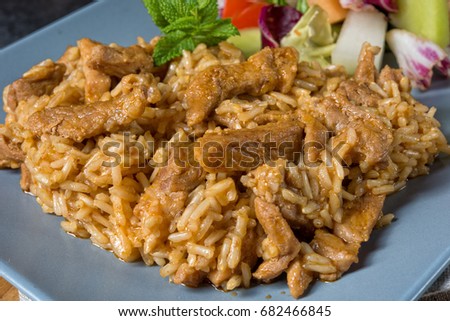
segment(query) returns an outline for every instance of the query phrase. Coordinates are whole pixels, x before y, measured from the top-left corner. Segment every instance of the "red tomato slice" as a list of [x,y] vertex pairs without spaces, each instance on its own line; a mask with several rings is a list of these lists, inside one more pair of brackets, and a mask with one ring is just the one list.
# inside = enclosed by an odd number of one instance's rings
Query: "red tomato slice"
[[239,29],[241,29],[253,27],[258,27],[259,23],[259,17],[262,7],[266,6],[268,4],[264,3],[253,3],[242,11],[241,13],[237,15],[232,18],[232,23]]
[[246,7],[250,5],[249,1],[243,0],[225,0],[224,7],[222,13],[222,17],[225,18],[231,18],[236,15],[243,11]]
[[252,0],[226,0],[224,6],[222,14],[222,18],[231,18],[233,24],[239,29],[254,27],[258,27],[258,23],[260,11],[263,6],[267,5],[267,3],[263,1]]

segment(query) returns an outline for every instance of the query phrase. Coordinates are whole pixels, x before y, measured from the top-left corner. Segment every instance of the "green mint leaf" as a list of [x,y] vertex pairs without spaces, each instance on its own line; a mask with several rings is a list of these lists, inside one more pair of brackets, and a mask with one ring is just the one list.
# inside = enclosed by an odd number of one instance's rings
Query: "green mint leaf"
[[216,0],[166,0],[162,1],[152,0],[143,0],[147,9],[152,16],[155,22],[165,35],[158,41],[153,54],[154,61],[156,65],[160,65],[182,54],[183,49],[192,51],[198,44],[203,43],[209,46],[215,45],[231,36],[239,34],[237,28],[231,24],[231,19],[218,19],[218,6]]
[[197,4],[195,0],[160,0],[159,4],[161,11],[161,13],[169,23],[172,23],[179,19],[179,18],[187,16],[191,16],[195,10]]
[[170,33],[163,37],[158,41],[154,51],[153,58],[156,65],[161,65],[171,60],[176,57],[180,56],[184,50],[188,50],[192,51],[196,45],[194,41],[190,35],[181,31],[177,31]]
[[194,36],[199,43],[203,42],[210,46],[215,45],[221,41],[228,39],[230,36],[239,35],[238,29],[232,24],[230,19],[225,19],[221,20],[216,20],[215,22],[207,24],[203,24],[198,32]]
[[203,0],[198,0],[198,4],[199,14],[203,19],[202,20],[203,22],[208,23],[214,22],[217,18],[218,14],[218,6],[217,1]]
[[161,12],[160,5],[158,5],[162,2],[158,0],[142,0],[142,1],[153,21],[159,28],[163,28],[169,24],[169,23],[164,17]]
[[234,35],[239,35],[238,29],[231,23],[231,19],[219,19],[221,20],[216,20],[210,23],[205,23],[201,25],[197,32],[193,34],[194,41],[196,45],[204,43],[208,46],[212,46],[216,45],[220,42],[225,40]]
[[178,19],[166,27],[161,29],[163,32],[167,34],[177,30],[182,31],[188,33],[193,33],[198,26],[199,26],[199,22],[197,18],[193,16],[187,16]]

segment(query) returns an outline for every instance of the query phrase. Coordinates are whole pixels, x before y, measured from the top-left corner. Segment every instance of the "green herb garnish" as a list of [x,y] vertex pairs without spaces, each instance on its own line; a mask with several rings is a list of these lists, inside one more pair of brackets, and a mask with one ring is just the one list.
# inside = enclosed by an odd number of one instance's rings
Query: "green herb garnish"
[[218,19],[218,6],[216,0],[142,0],[153,20],[156,25],[160,28],[164,35],[158,42],[153,53],[153,58],[156,65],[164,64],[172,59],[181,55],[183,50],[188,50],[192,51],[198,44],[203,43],[209,46],[215,45],[231,36],[240,34],[237,28],[232,24],[230,19]]

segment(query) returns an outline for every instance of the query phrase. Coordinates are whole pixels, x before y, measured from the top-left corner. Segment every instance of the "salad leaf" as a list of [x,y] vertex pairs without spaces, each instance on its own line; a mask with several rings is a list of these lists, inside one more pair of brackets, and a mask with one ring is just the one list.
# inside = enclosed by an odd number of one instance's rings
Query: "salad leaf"
[[286,6],[287,4],[285,0],[269,0],[266,2],[273,4],[277,6]]
[[306,61],[317,61],[324,66],[329,65],[331,54],[335,46],[335,42],[336,36],[334,35],[326,12],[318,6],[316,5],[310,7],[293,28],[281,41],[281,46],[290,46],[294,47],[299,51],[301,60]]
[[449,77],[450,59],[445,50],[433,42],[402,29],[391,29],[386,36],[386,40],[395,56],[400,67],[403,69],[403,73],[409,78],[414,86],[424,90],[430,86],[434,67],[447,77]]
[[340,3],[343,8],[350,9],[355,11],[366,10],[374,9],[376,7],[384,11],[389,12],[398,12],[398,6],[396,0],[340,0]]
[[307,0],[298,0],[296,5],[296,9],[302,13],[305,14],[309,7]]
[[279,47],[281,39],[290,31],[297,22],[301,18],[302,14],[294,8],[289,6],[280,6],[270,5],[262,8],[259,19],[259,26],[261,30],[262,38],[262,46]]
[[364,1],[368,4],[371,4],[387,12],[397,12],[398,10],[398,6],[396,0],[366,0]]
[[203,43],[212,46],[230,37],[239,33],[236,27],[232,25],[230,19],[217,19],[218,13],[218,5],[216,0],[167,0],[163,1],[155,0],[142,0],[154,22],[162,31],[165,35],[157,42],[153,55],[154,61],[156,65],[161,65],[176,57],[180,56],[184,50],[193,50],[198,44]]

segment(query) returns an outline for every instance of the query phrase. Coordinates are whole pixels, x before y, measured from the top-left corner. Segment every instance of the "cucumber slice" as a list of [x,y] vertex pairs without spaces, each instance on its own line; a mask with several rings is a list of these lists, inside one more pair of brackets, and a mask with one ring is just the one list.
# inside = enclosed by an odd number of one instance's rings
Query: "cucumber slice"
[[421,0],[397,0],[399,11],[394,14],[390,14],[391,21],[394,26],[398,28],[407,30],[415,34],[428,39],[434,42],[444,49],[449,43],[450,36],[449,31],[449,9],[447,0],[429,0],[425,1]]
[[248,28],[240,30],[240,35],[236,36],[230,37],[227,41],[233,44],[237,47],[242,50],[244,54],[247,58],[260,50],[262,45],[261,38],[261,33],[259,28]]

